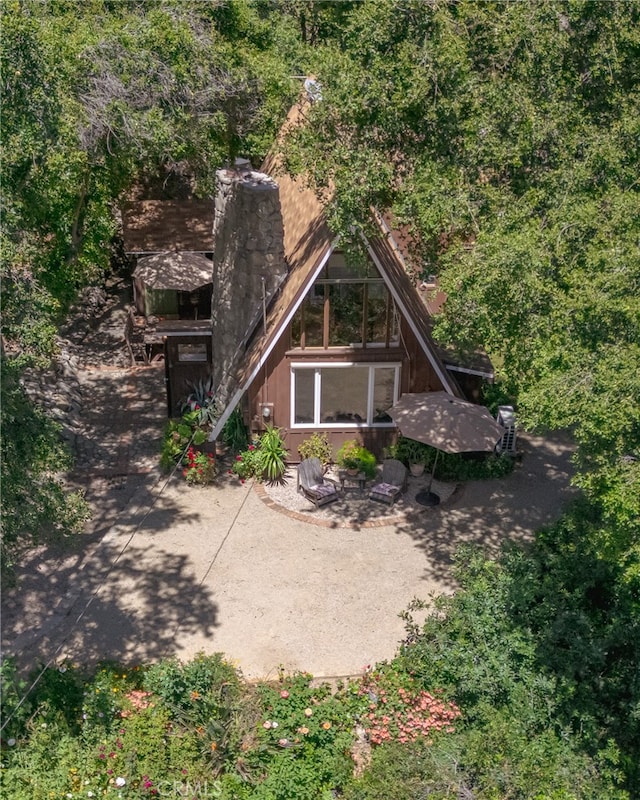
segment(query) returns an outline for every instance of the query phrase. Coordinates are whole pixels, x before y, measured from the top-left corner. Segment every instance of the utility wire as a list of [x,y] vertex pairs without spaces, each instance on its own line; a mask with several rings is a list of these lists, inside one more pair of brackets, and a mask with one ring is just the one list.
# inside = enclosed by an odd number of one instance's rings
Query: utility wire
[[[134,537],[150,514],[176,472],[181,465],[182,461],[192,444],[195,435],[195,431],[185,447],[177,463],[148,507],[142,518],[137,524],[111,565],[101,584],[96,588],[52,655],[39,672],[17,704],[7,718],[0,726],[0,734],[4,730],[55,660],[71,634],[87,612],[93,601],[99,594],[111,574],[131,543]],[[222,542],[222,545],[230,533],[230,529]],[[220,551],[220,547],[214,557],[214,560]],[[116,519],[114,527],[118,524]]]

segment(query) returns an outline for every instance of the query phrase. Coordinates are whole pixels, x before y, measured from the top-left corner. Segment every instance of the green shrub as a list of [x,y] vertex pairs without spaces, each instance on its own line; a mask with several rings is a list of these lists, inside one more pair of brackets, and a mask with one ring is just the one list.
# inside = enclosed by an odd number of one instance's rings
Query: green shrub
[[375,456],[355,439],[345,441],[338,451],[336,460],[339,466],[345,469],[356,469],[365,474],[367,478],[371,479],[377,474],[377,464]]
[[279,428],[269,425],[255,444],[250,444],[246,450],[236,456],[230,472],[239,476],[243,480],[254,476],[258,481],[265,479],[270,482],[282,481],[286,470],[286,457],[288,453],[284,445]]
[[302,460],[314,457],[318,458],[321,462],[323,467],[327,467],[332,461],[333,450],[326,433],[320,433],[316,432],[302,442],[298,448],[298,452]]
[[192,412],[195,416],[197,425],[211,428],[215,423],[222,412],[220,404],[216,399],[214,395],[214,390],[213,377],[210,375],[189,383],[188,386],[191,390],[185,401],[181,405],[180,411],[183,415]]
[[514,461],[509,455],[498,455],[494,453],[478,454],[459,453],[452,454],[443,452],[418,441],[400,436],[395,444],[386,448],[385,453],[388,457],[400,460],[407,466],[419,463],[425,464],[426,470],[431,470],[437,455],[435,478],[445,481],[460,482],[471,480],[479,480],[503,477],[511,472],[514,466]]
[[237,406],[231,414],[222,429],[221,437],[224,442],[234,453],[238,453],[246,449],[249,443],[249,432],[244,422],[241,409]]
[[268,424],[265,431],[261,436],[259,444],[259,457],[261,473],[260,477],[264,477],[271,483],[281,481],[286,470],[286,459],[288,452],[285,448],[280,429]]
[[180,420],[170,420],[165,429],[160,459],[161,467],[165,470],[171,470],[177,464],[183,463],[189,444],[198,446],[207,441],[208,435],[206,431],[199,427],[197,412],[190,411],[184,414]]

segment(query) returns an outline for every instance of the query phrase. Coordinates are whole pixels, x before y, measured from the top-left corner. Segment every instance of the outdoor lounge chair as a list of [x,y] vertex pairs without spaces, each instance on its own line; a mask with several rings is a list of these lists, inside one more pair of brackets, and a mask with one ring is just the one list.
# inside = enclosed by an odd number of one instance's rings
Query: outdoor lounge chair
[[339,499],[339,491],[336,483],[324,476],[321,461],[315,457],[304,460],[299,464],[297,472],[297,483],[298,491],[314,503],[316,508]]
[[393,505],[398,497],[407,489],[407,469],[401,462],[395,459],[388,459],[383,462],[383,467],[381,481],[373,486],[370,493],[370,499],[375,500]]

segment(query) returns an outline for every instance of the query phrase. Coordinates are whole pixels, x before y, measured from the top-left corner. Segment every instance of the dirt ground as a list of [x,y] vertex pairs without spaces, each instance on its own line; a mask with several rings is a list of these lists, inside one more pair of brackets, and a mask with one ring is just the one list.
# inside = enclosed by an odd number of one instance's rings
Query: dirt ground
[[71,658],[82,663],[114,658],[131,663],[174,655],[187,658],[200,651],[223,652],[238,663],[245,675],[254,678],[274,676],[279,668],[308,671],[318,676],[337,676],[358,673],[363,665],[393,657],[404,631],[398,615],[414,597],[428,599],[432,594],[454,590],[450,567],[455,549],[460,542],[474,542],[495,553],[506,540],[524,541],[541,525],[556,518],[569,495],[569,445],[562,440],[525,439],[522,465],[505,480],[468,484],[453,505],[416,512],[393,526],[330,528],[304,523],[266,506],[251,485],[223,477],[218,487],[190,488],[176,478],[167,484],[141,485],[122,509],[114,509],[111,525],[99,539],[94,536],[86,553],[63,554],[53,564],[45,551],[21,574],[19,587],[4,594],[3,602],[12,606],[3,626],[3,646],[25,661]]
[[[364,665],[393,657],[405,633],[399,614],[416,597],[427,599],[435,593],[454,591],[451,562],[458,544],[471,541],[494,554],[505,541],[526,541],[538,527],[556,519],[571,496],[571,443],[564,437],[520,437],[521,461],[513,473],[505,479],[468,483],[441,507],[408,509],[396,522],[369,528],[361,502],[349,528],[312,524],[268,505],[248,481],[243,485],[223,471],[216,485],[204,488],[188,487],[180,475],[168,478],[159,472],[157,462],[165,415],[163,365],[144,368],[124,366],[118,305],[107,335],[111,338],[105,350],[115,355],[112,364],[88,364],[81,377],[82,389],[91,400],[83,414],[84,429],[78,439],[79,462],[71,481],[84,489],[95,513],[84,534],[70,541],[46,544],[25,555],[17,573],[17,584],[2,591],[2,649],[28,668],[38,661],[94,663],[108,658],[133,663],[175,655],[186,659],[199,651],[226,653],[250,679],[274,676],[279,668],[308,671],[321,678],[357,674]],[[97,344],[93,335],[88,337],[94,363]]]

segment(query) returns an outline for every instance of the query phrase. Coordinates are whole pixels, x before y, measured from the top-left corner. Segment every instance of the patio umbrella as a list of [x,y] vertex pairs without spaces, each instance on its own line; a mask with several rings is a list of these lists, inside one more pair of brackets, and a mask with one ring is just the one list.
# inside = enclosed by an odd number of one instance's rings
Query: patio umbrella
[[439,497],[430,491],[438,457],[440,451],[451,453],[493,451],[497,443],[504,434],[504,428],[496,422],[485,407],[473,404],[444,392],[404,394],[387,412],[395,422],[402,435],[436,448],[437,452],[427,490],[419,493],[416,499],[426,505],[436,505],[439,501]]
[[213,282],[213,263],[203,255],[184,252],[165,252],[139,259],[137,266],[132,275],[139,279],[149,288],[158,290],[193,291],[205,285]]

